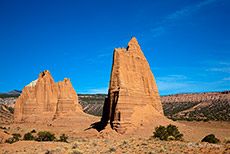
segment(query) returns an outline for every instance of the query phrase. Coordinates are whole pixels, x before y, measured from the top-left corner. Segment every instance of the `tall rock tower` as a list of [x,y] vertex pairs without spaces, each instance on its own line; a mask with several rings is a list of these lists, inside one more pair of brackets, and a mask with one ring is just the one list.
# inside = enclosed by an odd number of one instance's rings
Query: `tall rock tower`
[[163,111],[161,102],[154,76],[151,71],[148,63],[135,37],[134,36],[128,44],[127,48],[119,48],[114,50],[113,62],[110,81],[108,94],[108,98],[105,100],[101,122],[105,124],[110,123],[111,127],[119,133],[124,133],[128,128],[146,121],[146,119],[151,121],[151,117],[157,114],[159,116],[163,115]]
[[34,122],[38,120],[50,120],[60,115],[65,114],[73,113],[82,112],[81,104],[78,104],[78,98],[77,94],[71,84],[70,79],[66,78],[61,82],[55,83],[49,71],[47,70],[42,72],[41,72],[38,79],[30,83],[29,85],[25,86],[21,94],[17,100],[15,105],[14,120],[16,122]]

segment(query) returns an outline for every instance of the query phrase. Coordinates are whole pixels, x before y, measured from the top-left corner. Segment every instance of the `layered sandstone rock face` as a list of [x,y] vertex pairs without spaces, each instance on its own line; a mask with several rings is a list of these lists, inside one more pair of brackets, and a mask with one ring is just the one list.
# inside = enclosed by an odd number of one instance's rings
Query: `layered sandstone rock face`
[[165,96],[161,96],[161,101],[165,103],[182,102],[195,102],[206,101],[223,100],[230,100],[230,91],[223,91],[221,92],[213,92],[197,93],[186,93],[170,95]]
[[124,133],[127,129],[133,126],[137,126],[145,122],[152,122],[151,120],[155,115],[163,117],[163,111],[161,102],[154,76],[151,71],[148,63],[136,39],[134,36],[128,44],[127,49],[123,48],[115,49],[114,53],[112,69],[109,88],[108,97],[105,101],[103,111],[102,122],[105,123],[109,122],[111,125],[111,127],[120,133]]
[[25,86],[21,94],[17,100],[15,105],[14,120],[16,122],[31,122],[34,120],[45,118],[45,120],[49,120],[63,114],[69,114],[73,113],[82,112],[81,106],[78,103],[78,98],[77,94],[71,84],[70,79],[66,78],[61,82],[55,83],[49,71],[41,72],[38,79],[30,83],[29,85]]

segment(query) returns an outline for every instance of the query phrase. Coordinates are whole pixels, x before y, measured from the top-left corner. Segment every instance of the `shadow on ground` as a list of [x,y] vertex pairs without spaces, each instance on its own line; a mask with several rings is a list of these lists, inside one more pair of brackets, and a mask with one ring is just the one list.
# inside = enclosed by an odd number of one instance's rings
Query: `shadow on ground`
[[85,129],[85,131],[92,129],[95,129],[99,132],[103,130],[104,130],[108,123],[109,122],[98,121],[100,122],[96,122],[92,124],[91,124],[89,128]]

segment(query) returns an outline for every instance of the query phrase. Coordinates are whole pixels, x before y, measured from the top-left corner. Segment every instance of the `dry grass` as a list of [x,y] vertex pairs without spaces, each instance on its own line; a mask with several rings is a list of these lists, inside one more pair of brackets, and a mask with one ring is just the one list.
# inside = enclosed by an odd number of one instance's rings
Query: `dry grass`
[[84,153],[88,154],[95,153],[95,154],[100,153],[147,153],[151,154],[156,153],[230,153],[230,145],[223,142],[220,144],[212,144],[196,142],[169,141],[161,141],[157,139],[149,139],[132,138],[128,139],[122,139],[124,140],[116,139],[88,139],[90,140],[82,139],[78,139],[77,141],[70,143],[45,142],[44,141],[41,150],[41,143],[36,142],[32,141],[26,141],[28,142],[22,141],[18,142],[11,145],[7,144],[8,145],[4,144],[4,146],[0,145],[0,153],[41,153],[54,154],[58,153],[63,154],[80,154]]

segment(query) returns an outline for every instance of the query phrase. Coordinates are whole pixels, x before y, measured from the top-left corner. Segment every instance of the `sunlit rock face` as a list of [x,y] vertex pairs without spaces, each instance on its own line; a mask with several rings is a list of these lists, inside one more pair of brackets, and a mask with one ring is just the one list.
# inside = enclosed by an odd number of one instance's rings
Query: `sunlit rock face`
[[73,114],[78,112],[82,112],[82,108],[78,103],[78,98],[77,94],[71,84],[70,79],[66,78],[61,82],[55,83],[49,71],[47,70],[40,73],[38,79],[30,83],[29,85],[25,86],[21,94],[17,100],[15,105],[14,120],[16,122],[36,122],[36,120],[50,120],[64,114]]
[[149,121],[154,115],[163,115],[163,111],[161,102],[154,76],[151,71],[148,63],[138,43],[136,38],[133,37],[128,44],[127,48],[119,48],[114,50],[113,62],[110,81],[109,88],[108,97],[105,101],[103,111],[102,122],[106,123],[110,123],[111,127],[120,133],[124,133],[129,127],[136,126],[141,123]]

